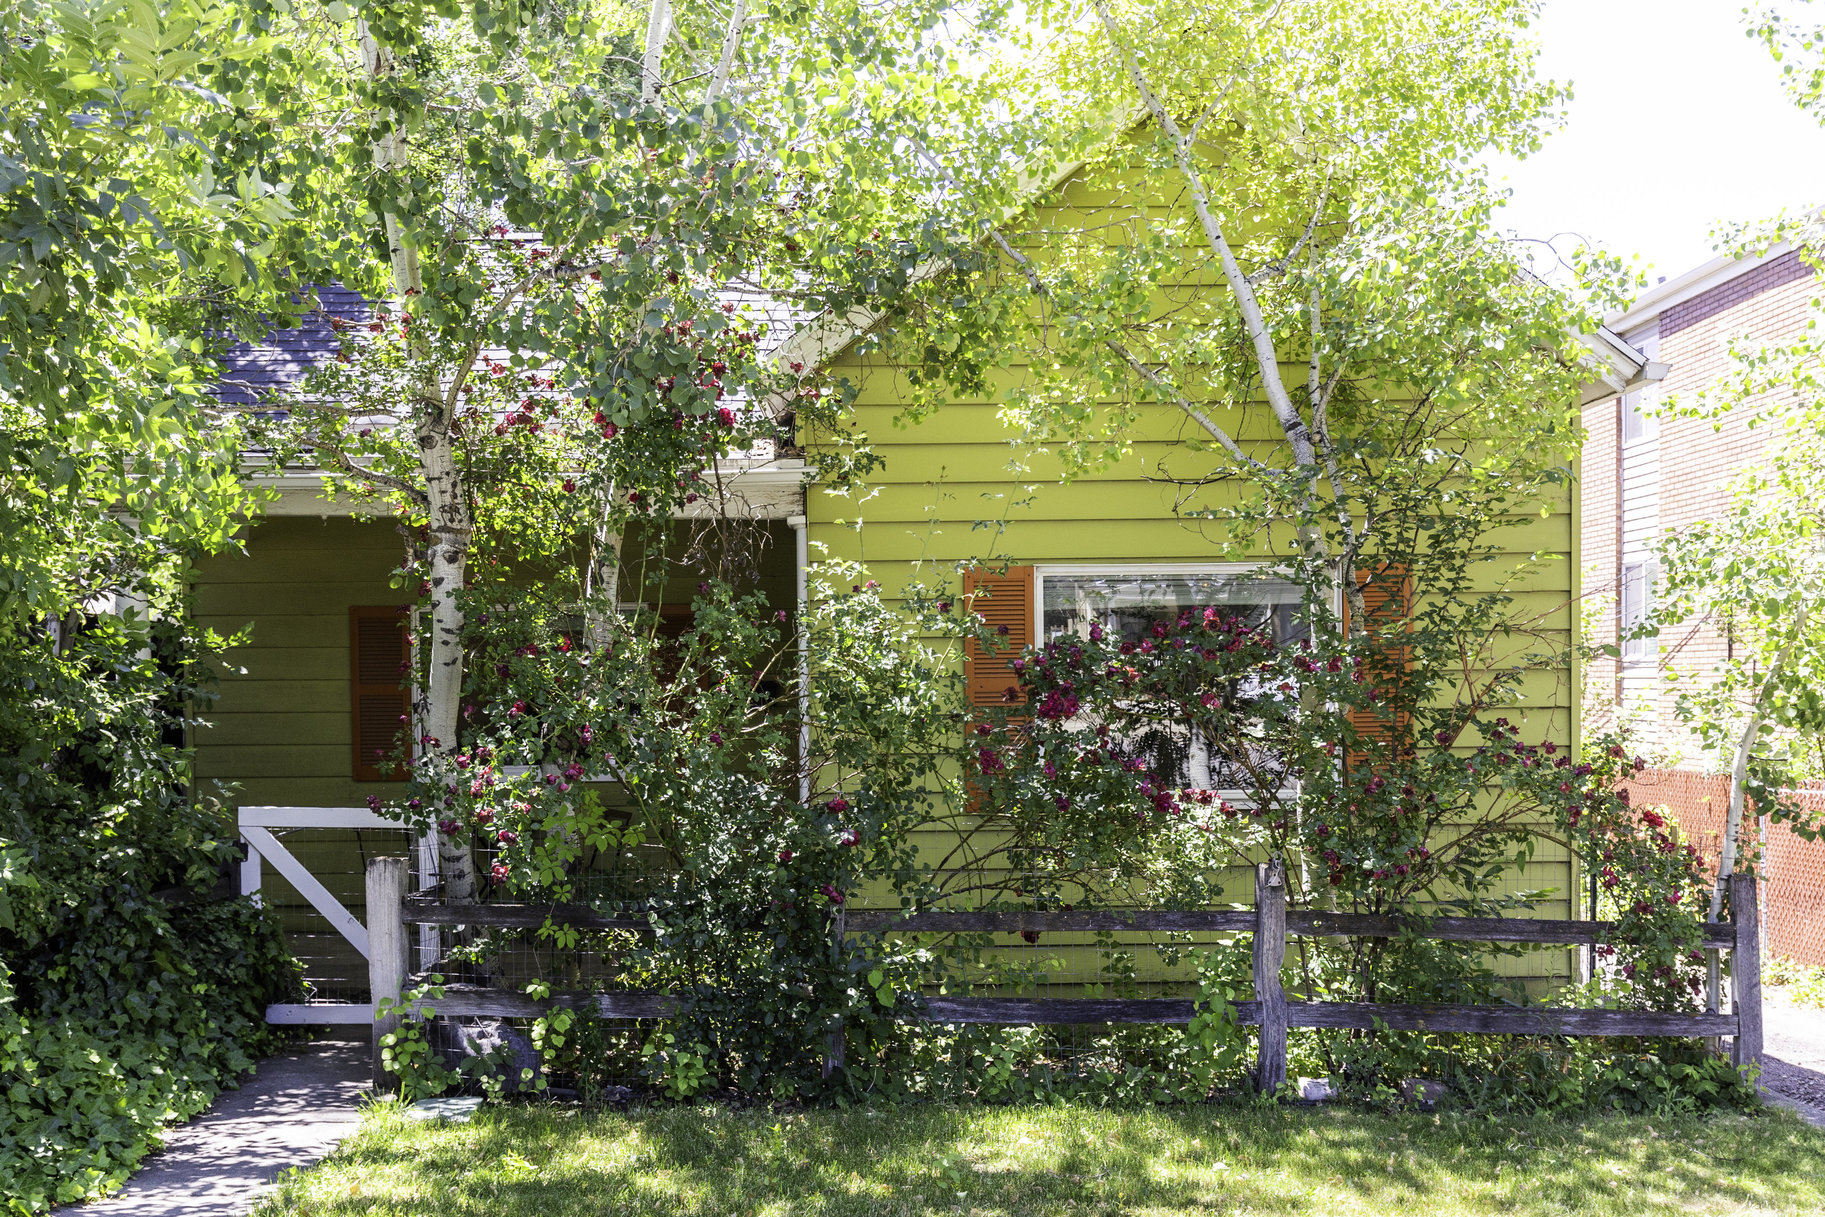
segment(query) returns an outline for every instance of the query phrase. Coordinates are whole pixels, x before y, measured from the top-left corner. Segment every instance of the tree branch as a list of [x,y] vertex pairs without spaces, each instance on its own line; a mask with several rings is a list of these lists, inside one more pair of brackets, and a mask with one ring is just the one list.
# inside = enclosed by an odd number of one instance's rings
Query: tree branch
[[[1122,342],[1110,336],[1102,339],[1104,346],[1136,374],[1167,396],[1235,459],[1246,467],[1260,470],[1261,464],[1247,454],[1227,431],[1190,403],[1186,397],[1138,359]],[[991,229],[989,238],[1021,269],[1034,295],[1050,300],[1050,292],[1029,259],[1014,248],[1000,231]]]
[[734,0],[734,6],[724,36],[719,60],[705,93],[704,102],[706,106],[713,104],[726,88],[739,45],[741,33],[746,21],[747,0]]

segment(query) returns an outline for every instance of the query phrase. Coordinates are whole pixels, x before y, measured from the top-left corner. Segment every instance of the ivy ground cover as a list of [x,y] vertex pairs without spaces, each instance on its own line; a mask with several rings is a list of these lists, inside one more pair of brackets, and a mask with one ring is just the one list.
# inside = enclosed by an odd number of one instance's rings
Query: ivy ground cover
[[1278,1108],[1246,1104],[1174,1111],[1093,1109],[1079,1106],[994,1108],[923,1105],[915,1108],[778,1112],[701,1107],[609,1113],[554,1107],[485,1108],[465,1125],[412,1123],[390,1105],[377,1108],[334,1157],[287,1180],[254,1217],[335,1217],[342,1214],[486,1214],[490,1217],[765,1215],[905,1217],[939,1213],[1116,1215],[1303,1214],[1792,1214],[1825,1212],[1825,1133],[1781,1112],[1707,1118],[1494,1119],[1462,1115]]

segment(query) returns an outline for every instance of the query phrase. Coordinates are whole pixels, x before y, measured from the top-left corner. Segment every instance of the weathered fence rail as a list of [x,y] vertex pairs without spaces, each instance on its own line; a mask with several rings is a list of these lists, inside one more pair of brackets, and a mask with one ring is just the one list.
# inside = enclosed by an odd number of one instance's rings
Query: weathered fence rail
[[[1287,1032],[1290,1028],[1387,1029],[1446,1033],[1733,1037],[1733,1060],[1741,1069],[1759,1065],[1762,1051],[1759,937],[1754,877],[1740,874],[1729,881],[1732,921],[1703,926],[1700,945],[1732,952],[1733,1011],[1700,1013],[1560,1008],[1289,1001],[1279,979],[1288,937],[1398,937],[1409,933],[1435,940],[1570,945],[1601,944],[1615,928],[1614,923],[1470,917],[1404,917],[1286,910],[1284,884],[1277,868],[1258,867],[1253,910],[1183,911],[1113,909],[999,912],[863,911],[846,913],[842,932],[981,933],[1198,932],[1252,935],[1254,999],[1233,1003],[1240,1023],[1260,1028],[1255,1084],[1270,1093],[1285,1081]],[[649,921],[565,905],[447,905],[406,897],[406,860],[373,859],[368,868],[372,987],[376,1001],[408,986],[405,925],[535,928],[551,922],[577,928],[653,934]],[[953,1024],[1185,1024],[1195,1015],[1189,999],[923,997],[896,1004],[901,1018]],[[450,984],[436,1006],[439,1016],[535,1017],[554,1007],[591,1008],[605,1018],[671,1017],[688,1009],[688,998],[657,992],[570,993],[544,999],[493,989]],[[375,1021],[375,1082],[386,1084],[379,1066],[379,1038],[398,1024],[396,1015]],[[840,1040],[832,1040],[827,1065],[842,1058]]]

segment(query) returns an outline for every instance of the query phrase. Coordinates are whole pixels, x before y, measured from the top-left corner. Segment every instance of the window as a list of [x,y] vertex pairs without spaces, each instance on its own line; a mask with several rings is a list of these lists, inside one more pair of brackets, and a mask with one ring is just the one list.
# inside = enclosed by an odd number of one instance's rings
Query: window
[[409,720],[411,715],[408,611],[400,606],[359,606],[350,608],[350,657],[353,760],[352,777],[358,781],[400,780],[403,774],[382,772],[381,763],[392,757],[403,735],[410,756]]
[[1620,399],[1622,440],[1625,445],[1656,438],[1658,431],[1658,418],[1653,414],[1644,412],[1654,408],[1654,403],[1644,400],[1644,390],[1638,390],[1623,395]]
[[[1155,623],[1176,621],[1181,614],[1215,606],[1228,615],[1241,615],[1257,628],[1266,627],[1278,646],[1295,643],[1310,634],[1302,613],[1302,590],[1298,585],[1256,566],[1150,567],[1040,568],[1037,576],[1041,639],[1048,642],[1071,637],[1088,637],[1092,624],[1101,626],[1106,636],[1139,643]],[[1233,798],[1273,777],[1282,766],[1256,738],[1213,739],[1183,723],[1153,725],[1123,743],[1162,781],[1220,791]],[[1225,697],[1232,702],[1269,695],[1250,678],[1238,681]]]
[[1654,606],[1654,581],[1656,573],[1653,563],[1637,562],[1623,565],[1619,594],[1619,632],[1622,637],[1621,649],[1624,659],[1634,661],[1653,658],[1657,652],[1654,637],[1629,638],[1628,634],[1652,618]]
[[1308,633],[1300,618],[1301,588],[1254,567],[1224,567],[1187,570],[1154,568],[1040,571],[1041,635],[1047,642],[1066,636],[1086,637],[1093,622],[1111,636],[1138,643],[1155,622],[1171,622],[1185,611],[1217,606],[1232,614],[1241,611],[1254,626],[1268,625],[1278,646],[1295,641]]

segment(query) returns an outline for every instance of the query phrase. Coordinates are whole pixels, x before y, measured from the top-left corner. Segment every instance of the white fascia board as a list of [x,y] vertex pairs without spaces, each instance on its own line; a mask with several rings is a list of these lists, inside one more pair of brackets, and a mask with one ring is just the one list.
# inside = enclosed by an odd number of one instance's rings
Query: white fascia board
[[1789,252],[1792,246],[1783,241],[1759,256],[1742,258],[1724,256],[1713,259],[1647,291],[1625,309],[1610,315],[1605,325],[1619,333],[1625,333],[1655,319],[1664,311],[1725,283]]
[[314,470],[290,470],[278,474],[256,471],[243,471],[243,479],[251,489],[277,491],[277,500],[259,503],[256,515],[264,517],[347,517],[379,514],[387,510],[383,500],[365,497],[346,488],[333,501],[326,496],[324,474]]
[[1605,324],[1592,333],[1578,334],[1579,341],[1587,348],[1586,364],[1596,375],[1595,379],[1586,381],[1581,390],[1580,405],[1587,406],[1664,379],[1669,370],[1668,365],[1650,360],[1639,350],[1624,340],[1616,330]]
[[[730,461],[713,470],[704,470],[699,501],[674,512],[675,518],[708,518],[726,514],[761,519],[783,519],[805,513],[803,485],[818,472],[801,460],[776,458],[752,463]],[[278,500],[261,505],[260,514],[267,517],[309,517],[328,518],[383,514],[386,503],[345,493],[333,502],[325,496],[326,475],[318,471],[288,471],[281,474],[254,473],[245,476],[253,487],[277,490]]]

